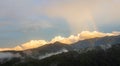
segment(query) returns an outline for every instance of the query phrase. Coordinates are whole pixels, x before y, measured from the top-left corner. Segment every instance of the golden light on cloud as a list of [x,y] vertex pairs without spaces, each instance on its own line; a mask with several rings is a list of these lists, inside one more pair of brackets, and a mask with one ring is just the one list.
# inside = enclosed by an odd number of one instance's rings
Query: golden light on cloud
[[12,48],[0,48],[0,51],[12,50],[16,50],[19,51],[24,50],[31,49],[43,46],[47,44],[52,44],[50,43],[54,44],[53,43],[58,41],[59,42],[66,44],[71,44],[78,41],[92,38],[100,37],[111,36],[115,36],[120,35],[120,32],[105,33],[104,33],[96,31],[91,32],[89,31],[82,31],[82,32],[76,35],[72,35],[67,38],[65,37],[57,36],[50,41],[42,40],[32,40],[29,42],[27,42],[25,43]]

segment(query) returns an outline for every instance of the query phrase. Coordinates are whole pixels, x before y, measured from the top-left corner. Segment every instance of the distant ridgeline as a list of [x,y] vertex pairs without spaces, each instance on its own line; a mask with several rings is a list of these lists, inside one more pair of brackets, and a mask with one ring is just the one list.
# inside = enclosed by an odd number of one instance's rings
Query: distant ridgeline
[[104,37],[88,39],[76,42],[76,43],[68,45],[69,44],[65,44],[58,42],[56,42],[52,44],[48,44],[37,48],[21,51],[4,51],[0,52],[0,66],[120,66],[120,36],[107,36],[105,37]]

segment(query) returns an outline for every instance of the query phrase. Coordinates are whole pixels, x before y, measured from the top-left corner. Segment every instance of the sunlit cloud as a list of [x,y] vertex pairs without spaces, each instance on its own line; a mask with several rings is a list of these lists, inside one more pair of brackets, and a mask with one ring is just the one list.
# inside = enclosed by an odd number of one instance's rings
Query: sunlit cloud
[[85,39],[89,39],[99,37],[111,36],[115,36],[120,35],[120,32],[115,31],[115,32],[110,33],[106,33],[95,31],[92,32],[88,31],[82,31],[82,32],[76,35],[72,35],[66,38],[66,37],[57,36],[50,41],[42,40],[32,40],[29,42],[24,43],[13,48],[0,48],[0,51],[12,50],[16,50],[19,51],[24,50],[31,49],[43,46],[47,44],[54,44],[54,42],[60,42],[66,44],[72,44],[78,41],[85,40]]

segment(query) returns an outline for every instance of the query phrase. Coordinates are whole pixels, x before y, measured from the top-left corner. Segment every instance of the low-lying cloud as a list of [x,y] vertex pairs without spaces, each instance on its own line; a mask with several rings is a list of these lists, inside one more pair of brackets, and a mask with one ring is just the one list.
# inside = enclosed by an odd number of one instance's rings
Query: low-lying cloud
[[13,58],[17,58],[22,56],[18,53],[15,53],[15,54],[7,52],[5,53],[1,52],[0,55],[0,63],[3,63],[8,61],[12,59]]
[[30,49],[35,48],[48,44],[53,44],[53,43],[58,41],[59,42],[66,44],[71,44],[78,41],[88,39],[99,37],[111,36],[115,36],[120,35],[120,32],[115,31],[111,33],[105,33],[97,31],[89,32],[91,31],[82,31],[82,32],[76,35],[72,35],[66,38],[66,37],[57,36],[50,41],[42,40],[32,40],[29,42],[27,42],[18,46],[11,48],[0,48],[0,51],[13,50],[17,50],[17,51]]

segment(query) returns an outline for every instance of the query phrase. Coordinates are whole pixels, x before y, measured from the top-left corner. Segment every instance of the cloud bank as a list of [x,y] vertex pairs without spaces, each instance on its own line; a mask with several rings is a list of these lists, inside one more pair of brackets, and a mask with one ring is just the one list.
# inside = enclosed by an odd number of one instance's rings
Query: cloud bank
[[92,38],[100,37],[111,36],[115,36],[120,35],[120,32],[115,31],[111,33],[106,33],[95,31],[92,32],[88,31],[82,31],[82,32],[76,35],[72,35],[66,38],[66,37],[57,36],[50,41],[42,40],[32,40],[29,42],[27,42],[18,46],[11,48],[0,48],[0,51],[13,50],[17,50],[18,51],[30,49],[35,48],[48,44],[53,44],[53,43],[58,41],[59,42],[66,44],[71,44],[78,41]]

